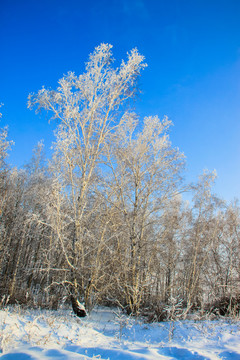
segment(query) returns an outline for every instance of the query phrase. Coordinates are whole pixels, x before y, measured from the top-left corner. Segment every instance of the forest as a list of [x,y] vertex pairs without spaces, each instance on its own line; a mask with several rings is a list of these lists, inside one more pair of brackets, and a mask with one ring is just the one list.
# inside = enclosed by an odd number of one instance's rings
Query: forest
[[[38,112],[47,113],[50,120],[56,122],[55,139],[51,159],[45,157],[44,143],[40,142],[33,151],[32,159],[21,169],[12,168],[6,160],[13,143],[8,137],[7,128],[2,128],[0,135],[0,306],[16,303],[30,307],[57,309],[63,302],[76,304],[79,299],[89,312],[97,305],[118,306],[130,314],[147,316],[150,321],[165,319],[169,313],[168,309],[184,318],[193,311],[214,312],[223,315],[233,315],[240,310],[240,209],[237,199],[229,204],[214,194],[212,189],[216,177],[216,173],[204,169],[196,184],[187,184],[184,179],[185,155],[171,145],[169,133],[172,123],[167,117],[160,119],[156,116],[141,118],[134,110],[134,102],[139,93],[139,77],[146,66],[144,57],[135,49],[128,53],[127,61],[121,61],[120,67],[114,67],[111,45],[101,43],[90,55],[83,74],[79,75],[71,72],[61,78],[55,91],[44,87],[36,93],[29,95],[28,106]],[[192,197],[190,201],[183,200],[186,193]]]

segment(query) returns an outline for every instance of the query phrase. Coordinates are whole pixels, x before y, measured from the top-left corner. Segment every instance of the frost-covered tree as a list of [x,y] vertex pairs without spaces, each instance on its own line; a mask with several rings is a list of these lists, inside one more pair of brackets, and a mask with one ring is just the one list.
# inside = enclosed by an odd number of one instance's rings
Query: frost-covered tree
[[[0,169],[2,170],[5,165],[5,160],[8,154],[8,152],[13,144],[13,141],[9,141],[7,138],[8,134],[7,127],[0,129]],[[2,115],[0,112],[0,120],[2,116]]]
[[[36,105],[39,110],[43,108],[52,113],[52,118],[58,119],[59,123],[56,133],[55,151],[51,165],[55,180],[55,196],[52,208],[54,223],[53,229],[62,250],[66,265],[72,276],[66,280],[71,284],[71,292],[76,295],[85,291],[89,282],[84,276],[86,254],[85,246],[88,242],[88,237],[92,236],[88,229],[92,211],[89,201],[94,192],[94,185],[98,180],[98,170],[101,166],[104,155],[105,145],[112,133],[125,122],[125,107],[127,100],[133,97],[137,90],[137,79],[141,70],[146,66],[143,62],[144,58],[134,48],[129,54],[126,62],[122,61],[119,68],[113,68],[112,46],[107,44],[100,44],[91,55],[86,65],[86,70],[82,75],[78,76],[73,73],[69,73],[60,80],[58,90],[48,90],[44,88],[34,95],[29,95],[29,107]],[[100,230],[100,238],[104,231],[104,227]]]
[[106,163],[109,168],[105,193],[115,212],[119,214],[116,218],[121,219],[123,231],[122,240],[122,272],[119,287],[131,312],[137,313],[143,300],[144,294],[149,284],[149,275],[153,262],[153,255],[154,244],[158,239],[153,239],[154,235],[153,229],[160,220],[165,203],[178,193],[181,180],[181,172],[184,162],[184,157],[178,150],[173,148],[169,140],[168,131],[171,122],[166,118],[161,122],[158,117],[145,117],[142,130],[138,130],[136,118],[132,115],[128,114],[125,124],[118,128],[109,145]]

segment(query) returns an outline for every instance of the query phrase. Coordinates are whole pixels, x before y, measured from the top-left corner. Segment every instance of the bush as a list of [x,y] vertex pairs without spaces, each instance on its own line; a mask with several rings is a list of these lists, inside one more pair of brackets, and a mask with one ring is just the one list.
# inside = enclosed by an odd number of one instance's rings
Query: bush
[[236,295],[238,296],[225,296],[221,298],[206,306],[206,311],[207,311],[212,314],[220,316],[239,316],[240,308],[240,295]]

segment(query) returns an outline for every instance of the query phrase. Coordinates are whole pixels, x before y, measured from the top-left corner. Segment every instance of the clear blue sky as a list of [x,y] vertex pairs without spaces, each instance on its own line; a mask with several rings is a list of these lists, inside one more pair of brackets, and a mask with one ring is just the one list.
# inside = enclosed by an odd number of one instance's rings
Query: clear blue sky
[[45,116],[40,116],[27,109],[27,97],[29,93],[38,91],[42,86],[56,88],[58,79],[69,71],[82,72],[84,63],[95,47],[104,41],[113,45],[114,57],[119,60],[125,57],[126,52],[135,47],[144,55],[149,66],[143,73],[140,83],[143,92],[136,109],[143,115],[168,115],[174,123],[171,134],[172,143],[185,153],[187,161],[187,180],[194,180],[204,168],[217,169],[218,177],[215,191],[227,201],[240,196],[240,0],[91,0],[87,1],[77,0],[0,0],[0,102],[4,103],[2,125],[9,125],[9,136],[16,142],[9,160],[12,165],[20,166],[30,160],[32,149],[40,139],[44,139],[47,151],[54,139],[53,134],[54,124],[49,125]]

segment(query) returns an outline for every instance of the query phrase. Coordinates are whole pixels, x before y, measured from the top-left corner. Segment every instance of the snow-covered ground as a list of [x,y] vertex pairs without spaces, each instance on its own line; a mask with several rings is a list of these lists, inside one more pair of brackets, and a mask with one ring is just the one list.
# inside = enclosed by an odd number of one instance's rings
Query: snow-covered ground
[[86,360],[90,359],[131,360],[150,359],[154,360],[161,359],[188,359],[197,360],[210,359],[235,360],[240,359],[240,322],[223,320],[217,321],[189,321],[170,323],[157,323],[149,324],[123,315],[119,312],[105,308],[99,308],[86,318],[80,319],[74,316],[70,310],[51,311],[29,310],[28,311],[10,307],[0,311],[0,359],[11,360],[36,360],[59,359],[64,360],[77,359]]

